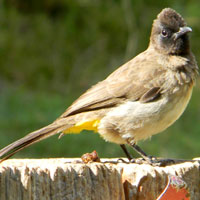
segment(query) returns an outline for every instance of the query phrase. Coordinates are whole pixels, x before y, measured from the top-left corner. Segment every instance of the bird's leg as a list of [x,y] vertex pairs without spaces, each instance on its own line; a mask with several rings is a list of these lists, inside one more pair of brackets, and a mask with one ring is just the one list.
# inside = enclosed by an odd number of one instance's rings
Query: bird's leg
[[[159,166],[165,166],[170,164],[174,164],[175,163],[173,159],[157,159],[157,158],[152,156],[148,156],[139,146],[134,143],[129,143],[129,144],[137,153],[141,155],[146,162],[152,165]],[[135,162],[135,160],[132,161]]]
[[147,161],[151,160],[152,158],[152,157],[147,155],[139,146],[134,143],[135,144],[131,144],[131,147],[139,154]]
[[128,159],[130,161],[133,159],[131,155],[128,151],[125,145],[123,144],[120,145],[121,147]]
[[121,161],[125,163],[134,163],[141,164],[146,163],[150,164],[154,166],[165,166],[170,165],[175,163],[176,162],[172,159],[157,159],[157,158],[152,156],[148,156],[139,146],[132,142],[128,142],[128,143],[138,154],[142,156],[143,160],[139,159],[134,159],[128,151],[125,145],[123,144],[120,145],[122,149],[127,157],[129,161],[129,162],[126,161],[122,159],[119,159],[119,161]]
[[138,154],[142,156],[142,158],[150,164],[155,163],[156,162],[156,158],[152,157],[153,156],[148,156],[139,146],[132,142],[128,142],[128,143]]

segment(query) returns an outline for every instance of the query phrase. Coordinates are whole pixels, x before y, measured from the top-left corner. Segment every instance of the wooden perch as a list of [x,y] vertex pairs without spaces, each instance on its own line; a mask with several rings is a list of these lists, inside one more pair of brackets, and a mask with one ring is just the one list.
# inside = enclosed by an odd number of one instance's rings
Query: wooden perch
[[168,177],[170,175],[175,175],[181,178],[186,184],[190,195],[191,200],[200,200],[200,179],[199,162],[185,162],[165,167],[153,167],[147,164],[141,164],[111,163],[112,160],[107,159],[108,162],[102,163],[95,162],[86,164],[80,163],[74,163],[79,159],[11,159],[0,163],[0,200],[82,200],[156,200],[167,185]]

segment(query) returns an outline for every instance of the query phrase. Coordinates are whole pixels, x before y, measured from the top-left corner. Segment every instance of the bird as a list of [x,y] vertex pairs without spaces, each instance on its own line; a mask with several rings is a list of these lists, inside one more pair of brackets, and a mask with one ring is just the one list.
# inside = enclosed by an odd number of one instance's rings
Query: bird
[[130,146],[138,152],[147,163],[152,163],[153,158],[145,153],[138,145],[138,141],[146,139],[165,130],[175,122],[182,114],[191,98],[193,87],[198,74],[198,66],[194,56],[190,49],[189,34],[192,30],[186,23],[180,14],[171,8],[164,8],[157,16],[153,22],[150,37],[150,41],[147,49],[118,68],[105,79],[91,87],[69,106],[63,114],[50,124],[38,130],[32,132],[0,150],[0,156],[1,162],[7,159],[19,151],[37,142],[56,134],[60,133],[60,137],[66,134],[73,133],[79,133],[83,130],[89,130],[94,132],[98,132],[103,139],[109,142],[119,144],[129,160],[133,158],[125,146]]

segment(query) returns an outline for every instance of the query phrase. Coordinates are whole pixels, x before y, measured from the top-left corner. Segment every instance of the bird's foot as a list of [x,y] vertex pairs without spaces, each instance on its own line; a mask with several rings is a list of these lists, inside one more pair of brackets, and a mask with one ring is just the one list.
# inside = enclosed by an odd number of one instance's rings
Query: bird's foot
[[130,163],[143,164],[148,164],[154,166],[158,166],[163,167],[165,166],[174,164],[176,162],[172,159],[160,159],[152,156],[148,156],[144,158],[131,159],[130,162]]
[[158,158],[151,156],[146,156],[143,158],[136,158],[128,160],[126,160],[122,158],[118,159],[117,162],[118,163],[123,163],[130,164],[128,163],[143,164],[148,164],[154,166],[165,167],[163,166],[171,165],[175,163],[175,160],[173,159],[164,159]]
[[175,164],[175,160],[171,159],[157,159],[157,166],[164,167],[170,165]]
[[119,158],[117,161],[117,163],[124,163],[129,164],[130,162],[130,160],[126,160],[122,158]]

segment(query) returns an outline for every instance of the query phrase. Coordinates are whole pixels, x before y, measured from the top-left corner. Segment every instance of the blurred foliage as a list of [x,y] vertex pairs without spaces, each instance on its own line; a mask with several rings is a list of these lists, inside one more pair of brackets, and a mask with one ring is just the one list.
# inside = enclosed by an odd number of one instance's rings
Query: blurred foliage
[[[0,122],[0,146],[2,147],[30,132],[51,122],[57,117],[85,90],[95,83],[103,79],[111,72],[147,47],[152,22],[162,8],[171,7],[181,13],[193,30],[191,37],[191,45],[198,62],[200,58],[200,11],[199,0],[162,1],[138,0],[113,0],[107,1],[97,0],[4,0],[0,6]],[[200,117],[199,92],[200,85],[198,82],[193,97],[185,113],[178,122],[162,134],[155,135],[151,141],[141,142],[141,146],[149,153],[159,156],[165,156],[189,158],[199,156],[200,148],[198,144],[200,140],[200,130],[199,121]],[[95,149],[99,152],[100,156],[110,157],[114,156],[118,157],[124,155],[117,145],[107,143],[96,134],[86,132],[79,135],[68,135],[58,141],[55,136],[26,149],[19,153],[15,157],[53,157],[66,156],[70,157],[77,156]]]

